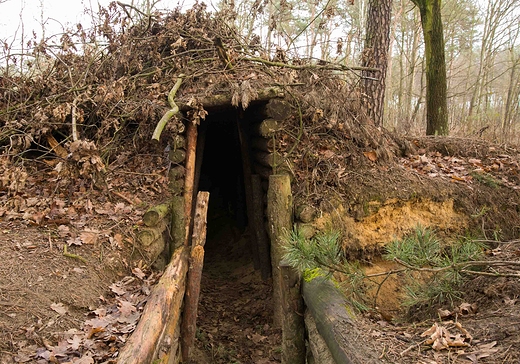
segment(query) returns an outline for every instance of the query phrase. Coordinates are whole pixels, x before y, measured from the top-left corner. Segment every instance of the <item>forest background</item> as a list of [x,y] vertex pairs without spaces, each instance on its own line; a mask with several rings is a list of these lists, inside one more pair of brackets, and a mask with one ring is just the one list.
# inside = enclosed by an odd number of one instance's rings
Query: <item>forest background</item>
[[[441,3],[445,42],[447,85],[448,121],[450,134],[455,136],[480,137],[494,141],[518,143],[520,139],[520,0],[446,0]],[[302,0],[218,0],[208,6],[223,11],[229,23],[236,26],[242,39],[241,44],[247,44],[254,50],[256,45],[260,45],[269,53],[258,56],[273,58],[277,55],[286,59],[333,63],[348,66],[360,65],[362,56],[366,29],[368,0]],[[62,47],[65,34],[83,51],[87,45],[80,35],[85,29],[102,25],[99,15],[99,5],[90,1],[81,1],[82,14],[75,14],[71,5],[65,8],[50,0],[29,3],[10,0],[0,0],[0,12],[10,15],[2,20],[0,38],[2,45],[0,56],[0,69],[2,73],[38,73],[52,54],[40,54],[37,47],[41,42]],[[424,46],[419,11],[411,0],[393,0],[383,127],[391,131],[413,135],[424,134],[426,127]],[[191,3],[176,3],[166,0],[133,0],[128,3],[119,2],[112,6],[124,6],[135,22],[157,11],[165,11],[175,6],[190,7]],[[103,40],[89,39],[87,47],[104,47]],[[359,76],[353,74],[352,79],[360,82]]]

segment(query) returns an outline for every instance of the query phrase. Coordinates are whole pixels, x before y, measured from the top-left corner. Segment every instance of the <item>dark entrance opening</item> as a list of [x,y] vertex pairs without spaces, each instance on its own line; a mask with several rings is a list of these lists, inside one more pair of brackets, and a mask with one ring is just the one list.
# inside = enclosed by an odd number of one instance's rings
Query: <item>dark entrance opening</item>
[[241,144],[244,138],[248,136],[248,129],[250,125],[261,122],[261,114],[257,107],[251,107],[244,112],[234,109],[212,111],[200,125],[197,155],[197,163],[201,162],[197,190],[210,192],[207,220],[207,236],[204,250],[205,254],[198,311],[196,344],[193,353],[193,363],[255,363],[263,361],[278,362],[279,353],[276,349],[280,344],[280,331],[273,327],[272,288],[270,281],[262,279],[260,271],[254,267],[251,240],[253,234],[252,223],[248,220],[246,190],[244,179],[244,158],[250,158],[251,151],[247,150],[249,143]]
[[241,253],[240,258],[247,258],[246,251],[237,251],[237,244],[244,233],[248,222],[247,220],[243,166],[240,142],[237,125],[238,114],[233,111],[223,111],[209,114],[205,121],[201,125],[204,150],[202,154],[202,162],[198,190],[210,192],[207,221],[206,260],[210,262],[215,257],[222,259],[228,256],[234,249],[236,253]]

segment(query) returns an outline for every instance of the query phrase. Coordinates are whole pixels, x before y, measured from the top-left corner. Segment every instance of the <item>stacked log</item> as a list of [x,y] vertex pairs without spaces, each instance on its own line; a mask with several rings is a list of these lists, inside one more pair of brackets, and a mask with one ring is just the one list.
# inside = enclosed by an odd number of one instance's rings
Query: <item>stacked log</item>
[[186,174],[184,165],[186,158],[187,153],[186,150],[186,140],[184,136],[180,135],[176,135],[171,142],[171,149],[168,154],[168,159],[170,163],[170,167],[168,175],[169,181],[169,187],[171,192],[173,196],[177,196],[182,194],[183,192],[185,174]]
[[[143,222],[145,226],[141,228],[137,234],[138,240],[140,244],[140,250],[144,257],[147,261],[154,264],[157,268],[161,269],[165,267],[166,263],[166,256],[169,252],[168,222],[167,218],[170,212],[170,205],[166,203],[152,207],[148,210],[143,217]],[[164,251],[165,255],[161,255]]]

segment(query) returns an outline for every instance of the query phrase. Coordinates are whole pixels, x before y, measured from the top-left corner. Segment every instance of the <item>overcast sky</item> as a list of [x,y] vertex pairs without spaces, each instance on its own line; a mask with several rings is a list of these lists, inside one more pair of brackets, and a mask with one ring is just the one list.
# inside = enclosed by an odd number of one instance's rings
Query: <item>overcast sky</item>
[[[32,35],[33,29],[40,38],[42,33],[42,28],[41,24],[44,22],[47,36],[61,33],[63,29],[74,25],[81,22],[86,29],[89,25],[89,16],[84,15],[87,8],[87,13],[93,12],[96,13],[98,8],[98,3],[106,7],[112,0],[0,0],[0,41],[6,41],[9,45],[15,37],[20,39],[23,25],[23,32],[26,37]],[[173,8],[182,3],[192,3],[192,0],[161,0],[157,7],[162,9],[169,8]],[[121,0],[121,2],[130,3],[132,0]]]

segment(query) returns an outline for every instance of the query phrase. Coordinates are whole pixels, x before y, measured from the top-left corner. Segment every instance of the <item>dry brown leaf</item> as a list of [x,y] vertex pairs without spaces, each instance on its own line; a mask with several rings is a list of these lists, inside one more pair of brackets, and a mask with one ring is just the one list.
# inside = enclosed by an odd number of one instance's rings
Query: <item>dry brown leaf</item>
[[97,241],[99,236],[99,232],[95,231],[85,231],[87,230],[80,232],[80,238],[82,243],[89,245],[93,245],[96,244]]
[[114,283],[108,287],[117,295],[120,296],[126,293],[126,290],[122,287],[115,283]]
[[375,162],[377,159],[377,153],[374,151],[371,151],[367,152],[363,152],[363,153],[370,161]]
[[66,314],[68,311],[67,307],[64,304],[60,303],[52,303],[50,307],[53,310],[62,316]]

